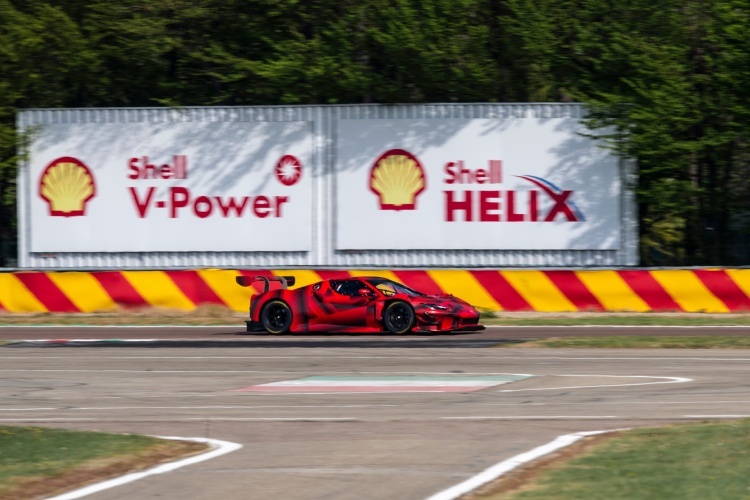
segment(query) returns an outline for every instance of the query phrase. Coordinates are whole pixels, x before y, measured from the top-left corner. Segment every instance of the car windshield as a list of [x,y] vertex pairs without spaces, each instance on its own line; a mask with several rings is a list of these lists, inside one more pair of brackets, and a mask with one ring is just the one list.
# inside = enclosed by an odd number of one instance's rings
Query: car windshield
[[412,289],[404,285],[385,278],[368,278],[366,281],[386,295],[403,294],[411,296],[425,296],[425,294]]

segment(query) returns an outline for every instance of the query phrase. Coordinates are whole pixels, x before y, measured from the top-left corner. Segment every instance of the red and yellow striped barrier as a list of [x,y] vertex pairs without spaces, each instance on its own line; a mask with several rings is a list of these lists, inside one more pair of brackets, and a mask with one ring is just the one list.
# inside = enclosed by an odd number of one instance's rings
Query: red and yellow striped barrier
[[234,276],[243,275],[252,276],[294,275],[300,287],[323,279],[364,275],[389,277],[426,293],[452,293],[481,308],[497,311],[532,311],[555,312],[584,311],[673,311],[720,313],[750,311],[750,269],[646,270],[468,270],[300,270],[242,271],[211,269],[174,271],[30,272],[0,273],[0,311],[11,313],[54,312],[92,312],[125,308],[154,307],[190,310],[202,304],[218,304],[240,312],[247,309],[250,296],[258,290],[237,286]]

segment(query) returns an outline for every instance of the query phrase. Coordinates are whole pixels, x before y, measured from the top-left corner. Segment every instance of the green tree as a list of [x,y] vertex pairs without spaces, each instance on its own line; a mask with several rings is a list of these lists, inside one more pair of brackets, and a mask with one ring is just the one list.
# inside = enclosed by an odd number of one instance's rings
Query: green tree
[[0,266],[6,265],[11,250],[15,247],[16,203],[16,170],[20,159],[15,126],[15,109],[23,107],[55,107],[69,104],[71,95],[79,88],[89,53],[78,28],[61,9],[39,1],[23,2],[23,11],[8,0],[0,0],[0,86]]
[[638,197],[642,237],[642,262],[649,264],[716,264],[730,262],[730,244],[738,232],[731,227],[733,215],[748,209],[746,173],[747,141],[747,86],[749,37],[747,33],[748,5],[742,1],[703,2],[699,0],[652,2],[641,0],[614,2],[602,0],[577,0],[543,6],[553,19],[564,19],[564,12],[575,12],[575,20],[555,23],[546,18],[539,5],[528,0],[507,1],[515,16],[511,29],[518,37],[520,50],[529,64],[525,66],[532,96],[569,96],[588,104],[591,111],[587,122],[621,155],[638,160]]

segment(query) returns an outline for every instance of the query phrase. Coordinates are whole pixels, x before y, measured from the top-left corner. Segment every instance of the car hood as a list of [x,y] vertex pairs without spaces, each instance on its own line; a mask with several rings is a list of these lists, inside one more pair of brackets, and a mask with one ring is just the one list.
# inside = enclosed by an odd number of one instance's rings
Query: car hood
[[446,294],[441,294],[437,295],[432,295],[415,297],[411,297],[411,301],[413,305],[422,304],[435,304],[453,308],[460,307],[465,307],[475,309],[475,308],[465,301],[452,295]]

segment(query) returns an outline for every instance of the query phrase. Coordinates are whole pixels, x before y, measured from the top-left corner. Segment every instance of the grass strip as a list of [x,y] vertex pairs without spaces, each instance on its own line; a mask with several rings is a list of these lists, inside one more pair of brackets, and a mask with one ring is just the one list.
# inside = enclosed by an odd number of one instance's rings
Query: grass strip
[[[638,429],[617,434],[611,437],[591,438],[587,446],[585,442],[576,456],[520,471],[485,487],[474,493],[470,498],[489,500],[505,499],[520,500],[550,499],[563,500],[597,499],[620,500],[667,500],[672,499],[689,500],[750,498],[750,419],[725,423],[707,423]],[[525,476],[525,480],[519,483],[515,475]]]
[[506,348],[601,348],[684,349],[750,349],[750,336],[739,335],[727,336],[717,336],[615,336],[593,337],[555,337],[534,340],[526,342],[501,344],[497,347]]
[[198,453],[207,449],[206,444],[165,440],[144,436],[128,434],[115,434],[34,427],[0,426],[0,498],[26,499],[49,496],[136,470],[141,470],[184,456]]

